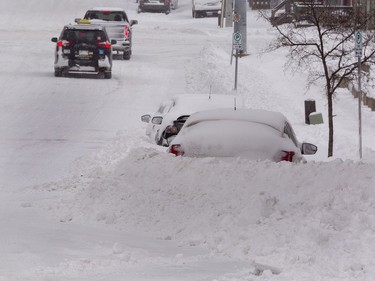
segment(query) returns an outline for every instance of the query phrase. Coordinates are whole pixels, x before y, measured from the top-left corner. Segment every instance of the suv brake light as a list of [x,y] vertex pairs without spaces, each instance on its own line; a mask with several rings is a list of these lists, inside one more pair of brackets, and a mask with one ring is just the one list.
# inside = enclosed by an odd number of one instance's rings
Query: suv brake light
[[184,152],[180,144],[175,144],[171,145],[169,149],[169,153],[175,154],[176,156],[180,156],[184,155]]
[[107,49],[110,49],[111,48],[111,44],[108,42],[97,42],[97,46]]
[[293,158],[295,154],[295,152],[293,151],[282,151],[284,154],[281,159],[280,161],[286,161],[293,162]]
[[57,46],[60,47],[66,47],[71,46],[71,42],[67,40],[61,40],[57,42]]

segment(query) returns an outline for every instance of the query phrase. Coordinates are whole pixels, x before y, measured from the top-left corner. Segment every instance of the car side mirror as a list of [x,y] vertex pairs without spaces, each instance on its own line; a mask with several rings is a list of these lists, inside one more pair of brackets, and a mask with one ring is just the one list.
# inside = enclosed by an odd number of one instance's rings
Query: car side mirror
[[157,117],[153,117],[151,121],[154,125],[155,124],[160,125],[162,123],[163,117],[159,116],[155,116]]
[[302,143],[302,154],[307,155],[312,155],[316,153],[318,148],[317,147],[316,145],[309,143]]
[[130,26],[132,26],[139,23],[138,22],[137,20],[131,20],[130,22]]
[[149,123],[151,118],[152,117],[148,114],[144,115],[141,116],[141,121],[147,123]]
[[113,45],[117,43],[117,40],[112,39],[111,41],[111,45]]
[[57,37],[53,37],[52,39],[51,37],[51,41],[55,43],[58,41]]

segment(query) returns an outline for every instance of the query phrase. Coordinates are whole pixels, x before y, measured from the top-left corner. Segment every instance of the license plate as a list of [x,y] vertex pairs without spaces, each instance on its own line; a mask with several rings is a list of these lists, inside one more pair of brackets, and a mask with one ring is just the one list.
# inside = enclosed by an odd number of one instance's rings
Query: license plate
[[92,51],[84,50],[80,50],[78,54],[78,57],[84,59],[89,59],[93,57],[93,53]]
[[70,49],[63,49],[63,53],[66,54],[70,54]]
[[80,56],[88,56],[89,54],[88,50],[80,50],[79,53]]

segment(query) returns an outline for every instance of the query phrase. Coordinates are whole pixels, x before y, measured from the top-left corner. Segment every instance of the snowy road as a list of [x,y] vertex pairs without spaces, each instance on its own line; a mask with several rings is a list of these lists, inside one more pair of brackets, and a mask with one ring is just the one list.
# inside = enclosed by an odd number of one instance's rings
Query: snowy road
[[[134,26],[134,55],[130,61],[115,60],[112,81],[91,79],[56,79],[53,75],[53,55],[54,45],[49,39],[60,32],[62,25],[52,21],[50,29],[36,32],[23,31],[9,32],[1,32],[0,40],[2,68],[1,73],[3,81],[0,86],[2,103],[0,112],[1,126],[1,140],[0,153],[2,177],[1,175],[1,185],[28,185],[59,178],[68,172],[72,162],[79,157],[102,147],[120,131],[127,131],[130,138],[137,138],[133,142],[144,136],[139,121],[141,114],[155,109],[160,100],[180,91],[180,81],[184,79],[186,55],[180,57],[181,47],[186,48],[190,54],[197,56],[201,48],[188,35],[172,41],[168,33],[163,32],[163,22],[157,22],[145,27],[141,19],[139,26]],[[156,18],[164,19],[163,15],[155,14]],[[37,8],[30,6],[33,11]]]

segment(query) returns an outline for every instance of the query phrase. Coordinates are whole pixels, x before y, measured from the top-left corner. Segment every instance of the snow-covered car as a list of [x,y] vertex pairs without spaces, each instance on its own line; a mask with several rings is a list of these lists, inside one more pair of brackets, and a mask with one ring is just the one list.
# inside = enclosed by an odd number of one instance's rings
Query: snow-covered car
[[171,9],[171,0],[139,0],[138,3],[138,13],[147,12],[159,12],[167,14],[169,14]]
[[169,148],[169,152],[178,156],[182,155],[190,157],[239,157],[256,160],[269,160],[277,162],[281,161],[300,162],[305,162],[304,154],[307,155],[315,154],[318,148],[314,145],[309,143],[300,143],[297,139],[292,127],[283,114],[264,110],[246,109],[216,109],[212,110],[204,111],[193,113],[186,121],[179,133],[170,144]]
[[[85,13],[84,20],[89,20],[91,23],[100,25],[105,27],[107,32],[110,39],[116,40],[116,43],[112,45],[112,50],[117,52],[117,53],[121,52],[125,60],[129,60],[131,58],[132,50],[132,26],[139,23],[137,20],[129,20],[127,15],[124,9],[120,8],[112,7],[96,7],[89,10]],[[76,23],[80,21],[80,19],[76,19]]]
[[112,49],[111,45],[116,43],[116,40],[110,40],[105,28],[103,26],[86,23],[84,24],[71,24],[64,26],[64,27],[59,37],[54,37],[50,40],[56,43],[54,67],[54,73],[56,77],[63,76],[69,74],[73,74],[101,75],[108,79],[112,78]]
[[146,135],[154,142],[159,145],[168,146],[172,139],[177,135],[179,130],[189,115],[195,112],[205,110],[217,108],[227,108],[242,107],[242,103],[239,97],[234,95],[215,95],[193,94],[181,94],[173,97],[162,102],[157,110],[154,114],[148,114],[142,115],[141,120],[144,122],[148,123],[146,130]]
[[195,18],[211,16],[217,16],[222,7],[222,4],[220,0],[192,0],[192,17]]

